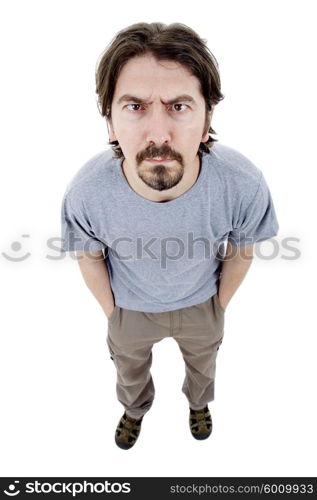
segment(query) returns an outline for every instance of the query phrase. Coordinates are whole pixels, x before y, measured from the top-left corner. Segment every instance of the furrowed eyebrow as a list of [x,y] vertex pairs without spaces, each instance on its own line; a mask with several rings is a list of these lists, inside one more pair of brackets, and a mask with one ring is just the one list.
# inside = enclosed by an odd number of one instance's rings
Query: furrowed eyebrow
[[[122,96],[121,96],[117,102],[117,104],[121,104],[123,102],[132,102],[137,104],[141,104],[147,102],[146,99],[142,99],[132,95],[126,94]],[[162,101],[163,104],[172,104],[178,102],[182,102],[195,103],[195,102],[194,98],[189,95],[185,94],[176,97],[167,101]]]
[[140,104],[144,102],[144,100],[137,97],[130,95],[126,94],[122,96],[121,96],[117,102],[117,104],[121,104],[123,102],[131,102],[135,103]]
[[178,102],[182,102],[195,103],[195,102],[194,98],[189,95],[185,94],[183,94],[164,102],[162,100],[163,104],[172,104]]

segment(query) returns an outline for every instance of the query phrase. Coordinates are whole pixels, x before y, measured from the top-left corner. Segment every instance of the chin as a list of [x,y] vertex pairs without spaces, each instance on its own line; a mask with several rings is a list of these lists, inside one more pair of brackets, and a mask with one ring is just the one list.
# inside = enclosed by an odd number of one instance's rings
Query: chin
[[183,175],[173,176],[167,176],[161,177],[157,175],[142,175],[142,174],[139,176],[144,183],[148,186],[155,190],[160,191],[168,190],[176,186],[181,180]]

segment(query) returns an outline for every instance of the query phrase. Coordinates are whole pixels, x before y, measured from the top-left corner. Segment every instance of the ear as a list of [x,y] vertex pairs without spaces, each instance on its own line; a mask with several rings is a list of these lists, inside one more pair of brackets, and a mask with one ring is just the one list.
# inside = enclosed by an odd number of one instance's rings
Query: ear
[[110,118],[107,121],[107,125],[109,138],[109,142],[117,141],[117,139],[114,131],[113,128],[112,122]]
[[210,111],[208,111],[207,118],[207,123],[208,125],[205,130],[206,130],[202,137],[201,142],[207,142],[209,138],[209,133],[208,131],[210,126],[213,113],[215,106],[214,104],[213,104]]

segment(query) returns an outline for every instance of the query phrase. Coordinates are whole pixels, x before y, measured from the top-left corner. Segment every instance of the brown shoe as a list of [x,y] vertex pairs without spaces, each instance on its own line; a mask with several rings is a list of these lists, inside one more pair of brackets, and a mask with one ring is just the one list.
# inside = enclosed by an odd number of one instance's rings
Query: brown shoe
[[140,433],[143,416],[139,419],[135,419],[128,416],[125,412],[121,418],[116,429],[115,437],[115,441],[118,446],[122,449],[130,449],[135,443]]
[[190,426],[191,433],[195,439],[200,440],[205,439],[209,437],[212,431],[212,422],[211,415],[207,404],[206,407],[202,409],[198,410],[194,410],[190,408],[189,422]]

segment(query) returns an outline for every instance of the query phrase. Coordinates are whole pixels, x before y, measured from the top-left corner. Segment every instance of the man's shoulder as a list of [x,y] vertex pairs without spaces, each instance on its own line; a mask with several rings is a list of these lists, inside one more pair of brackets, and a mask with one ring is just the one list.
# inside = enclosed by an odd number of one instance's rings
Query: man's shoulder
[[103,185],[111,175],[113,168],[116,164],[116,160],[113,156],[112,150],[105,150],[96,154],[85,162],[73,176],[67,185],[65,195],[67,195],[71,192],[75,192],[77,193],[98,189],[98,186]]
[[215,142],[210,150],[210,154],[206,156],[208,161],[215,166],[219,175],[226,184],[231,183],[244,186],[249,183],[250,188],[252,184],[257,185],[262,174],[262,171],[246,156],[236,149],[222,143]]

